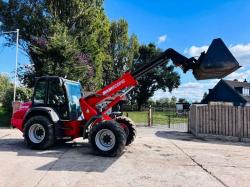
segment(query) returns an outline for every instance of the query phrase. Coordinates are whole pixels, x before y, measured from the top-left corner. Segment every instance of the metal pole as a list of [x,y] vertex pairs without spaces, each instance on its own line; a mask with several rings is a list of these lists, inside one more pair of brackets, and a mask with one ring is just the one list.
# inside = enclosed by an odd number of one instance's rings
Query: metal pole
[[152,125],[152,108],[150,104],[149,106],[148,119],[148,126],[151,127]]
[[14,87],[14,91],[13,102],[15,102],[16,96],[16,91],[17,77],[17,73],[18,59],[18,51],[19,45],[18,47],[19,43],[18,44],[19,36],[19,29],[16,30],[17,35],[16,42],[16,61],[15,74]]

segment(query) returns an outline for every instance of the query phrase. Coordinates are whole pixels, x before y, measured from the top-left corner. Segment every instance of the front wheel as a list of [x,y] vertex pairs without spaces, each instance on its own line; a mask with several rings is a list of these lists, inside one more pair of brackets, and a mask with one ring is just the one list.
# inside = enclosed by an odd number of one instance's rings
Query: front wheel
[[121,154],[124,149],[126,142],[126,136],[125,132],[120,126],[117,122],[111,121],[105,121],[96,125],[90,130],[89,137],[89,141],[92,145],[94,151],[103,156],[117,156]]
[[25,141],[29,148],[34,149],[41,149],[43,150],[48,148],[54,144],[54,129],[53,125],[48,118],[47,118],[43,116],[33,116],[35,117],[31,117],[25,124],[24,131],[24,135]]

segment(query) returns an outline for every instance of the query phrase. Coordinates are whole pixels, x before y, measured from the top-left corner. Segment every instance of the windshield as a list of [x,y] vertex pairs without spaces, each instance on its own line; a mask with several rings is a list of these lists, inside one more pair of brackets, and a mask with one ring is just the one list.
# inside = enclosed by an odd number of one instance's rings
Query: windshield
[[81,97],[81,87],[80,83],[68,81],[65,81],[65,86],[67,91],[69,106],[70,118],[73,119],[77,119],[81,114],[81,110],[79,100]]

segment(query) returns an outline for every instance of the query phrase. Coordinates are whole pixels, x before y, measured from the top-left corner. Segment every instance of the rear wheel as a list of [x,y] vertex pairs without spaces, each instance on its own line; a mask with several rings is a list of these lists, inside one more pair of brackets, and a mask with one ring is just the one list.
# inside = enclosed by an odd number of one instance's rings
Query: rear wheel
[[134,122],[129,118],[124,116],[120,116],[115,119],[124,129],[127,135],[126,145],[128,145],[132,143],[135,139],[136,135],[136,126]]
[[105,121],[96,125],[90,130],[89,137],[89,141],[92,145],[94,151],[103,156],[117,156],[121,154],[124,149],[126,142],[126,136],[125,132],[120,126],[117,122],[111,121]]
[[53,145],[55,141],[54,140],[54,129],[53,125],[48,118],[47,118],[43,116],[33,116],[35,117],[31,117],[25,124],[24,131],[24,135],[25,141],[29,148],[34,149],[46,149]]

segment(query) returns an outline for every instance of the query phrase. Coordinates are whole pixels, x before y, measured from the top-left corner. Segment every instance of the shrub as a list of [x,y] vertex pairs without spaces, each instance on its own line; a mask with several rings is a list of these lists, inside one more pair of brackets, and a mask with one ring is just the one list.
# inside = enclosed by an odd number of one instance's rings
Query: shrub
[[[28,88],[22,87],[17,87],[16,90],[16,100],[23,101],[25,102],[30,100],[30,99],[32,95],[32,90]],[[12,110],[12,104],[14,91],[13,87],[11,88],[9,88],[5,93],[2,99],[2,101],[1,101],[3,106],[5,110],[10,111]]]
[[8,76],[4,74],[0,74],[0,102],[2,101],[6,91],[7,90],[13,86],[11,83],[11,82]]

